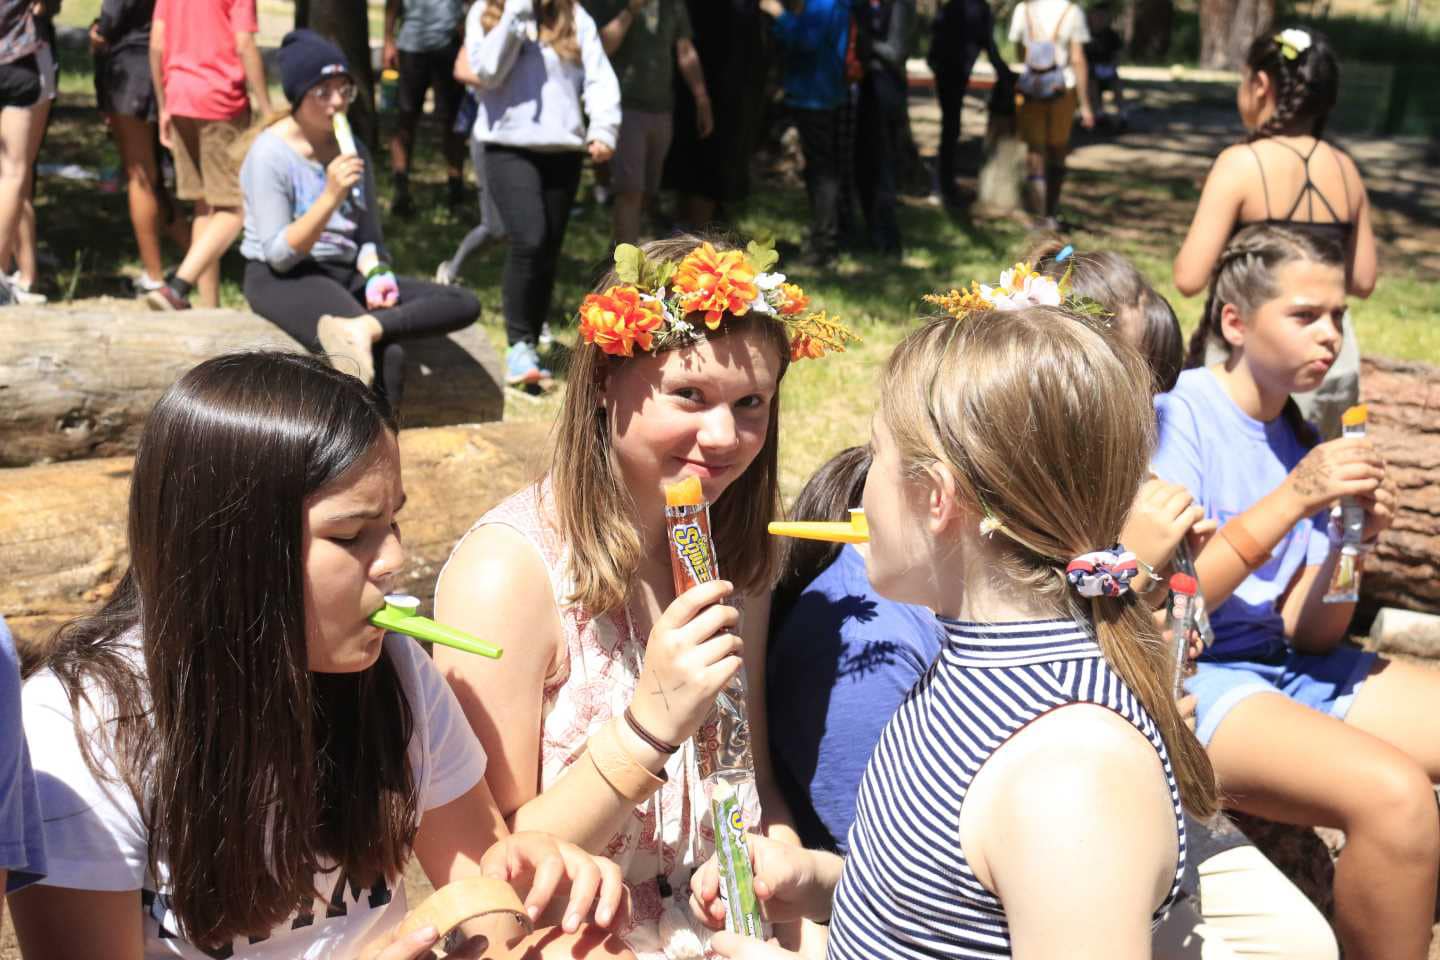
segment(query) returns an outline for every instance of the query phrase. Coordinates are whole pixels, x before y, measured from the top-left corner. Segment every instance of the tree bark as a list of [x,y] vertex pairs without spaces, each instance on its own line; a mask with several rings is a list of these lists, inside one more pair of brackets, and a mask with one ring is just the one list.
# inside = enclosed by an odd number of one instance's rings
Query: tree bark
[[1375,551],[1366,558],[1361,591],[1365,602],[1440,614],[1440,486],[1435,479],[1440,476],[1440,368],[1425,364],[1366,357],[1362,361],[1362,396],[1369,408],[1368,432],[1386,457],[1388,475],[1397,487],[1400,503],[1392,526],[1380,539]]
[[[0,311],[0,467],[132,453],[145,417],[162,392],[183,373],[203,360],[224,353],[261,347],[299,352],[305,348],[255,313],[228,310],[196,310],[174,313],[12,306]],[[473,325],[450,336],[407,342],[406,390],[401,413],[407,426],[436,426],[501,419],[504,402],[500,363],[483,331]]]
[[1166,56],[1170,49],[1174,18],[1174,0],[1133,0],[1126,5],[1121,28],[1127,50],[1132,58],[1142,60],[1157,60]]
[[1200,0],[1200,34],[1201,38],[1200,65],[1205,68],[1234,70],[1239,68],[1243,62],[1248,47],[1259,34],[1273,25],[1275,14],[1275,0]]
[[295,14],[296,27],[306,26],[337,44],[348,59],[358,90],[358,97],[347,113],[356,137],[370,148],[372,156],[378,157],[380,153],[378,118],[374,98],[374,75],[370,53],[368,9],[366,0],[303,0],[305,21],[301,23],[302,7],[297,3]]
[[[19,642],[32,646],[44,642],[60,623],[93,609],[112,591],[129,564],[125,531],[131,459],[111,458],[0,471],[0,556],[6,557],[6,576],[0,579],[0,607]],[[404,523],[407,562],[396,588],[430,601],[439,571],[452,548],[478,517],[540,475],[548,425],[517,422],[401,431],[400,446],[407,499]]]

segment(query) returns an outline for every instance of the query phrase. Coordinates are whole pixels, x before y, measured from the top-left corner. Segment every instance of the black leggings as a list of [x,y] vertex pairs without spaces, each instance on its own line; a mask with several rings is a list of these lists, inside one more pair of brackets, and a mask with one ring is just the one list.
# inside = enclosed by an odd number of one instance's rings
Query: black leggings
[[546,153],[489,144],[485,151],[486,190],[491,192],[510,241],[502,281],[502,298],[508,344],[536,343],[551,306],[560,252],[580,179],[583,154],[573,151]]
[[392,410],[398,413],[403,394],[405,353],[400,341],[447,334],[473,323],[480,314],[480,302],[468,291],[404,277],[398,278],[399,304],[393,308],[370,311],[364,305],[365,279],[350,265],[307,260],[287,273],[277,273],[265,262],[247,261],[243,290],[251,308],[314,352],[321,352],[316,330],[321,316],[357,317],[369,313],[378,320],[384,332],[374,348],[377,390],[388,400]]

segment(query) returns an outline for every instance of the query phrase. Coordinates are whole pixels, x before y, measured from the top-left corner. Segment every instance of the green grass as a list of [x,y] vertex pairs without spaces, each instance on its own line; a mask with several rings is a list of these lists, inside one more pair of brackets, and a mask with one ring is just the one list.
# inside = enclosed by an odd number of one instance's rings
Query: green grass
[[[821,271],[785,262],[780,267],[808,289],[817,306],[840,315],[865,338],[843,357],[794,365],[784,391],[784,487],[792,494],[815,467],[841,447],[865,440],[879,365],[923,313],[922,293],[994,275],[1015,257],[1025,237],[1011,222],[971,222],[934,207],[906,202],[900,213],[908,251],[902,263],[846,254]],[[1077,247],[1108,247],[1129,256],[1173,303],[1187,331],[1195,324],[1202,301],[1179,298],[1170,280],[1170,261],[1195,204],[1194,173],[1138,177],[1130,172],[1098,173],[1078,171],[1066,189],[1073,215],[1097,229],[1076,234]],[[138,270],[123,191],[101,192],[94,183],[43,179],[37,197],[42,245],[59,265],[43,280],[51,296],[128,295],[125,276]],[[1373,298],[1353,305],[1365,352],[1440,364],[1440,327],[1433,319],[1440,283],[1420,259],[1387,250],[1380,284]],[[387,219],[387,238],[399,272],[429,277],[473,223],[469,211],[456,218],[443,211],[444,177],[434,125],[422,126],[414,179],[421,215],[409,222]],[[97,168],[118,167],[118,159],[104,126],[94,112],[88,72],[66,60],[66,83],[42,159]],[[608,212],[590,203],[588,177],[565,244],[551,322],[562,342],[574,337],[571,312],[604,264],[608,249]],[[759,188],[737,222],[742,236],[770,235],[783,244],[803,243],[806,217],[804,191],[772,182]],[[484,310],[481,323],[500,351],[505,347],[499,295],[505,248],[497,246],[471,257],[464,280],[479,296]],[[556,411],[556,397],[532,398],[511,390],[507,418],[550,420]],[[242,308],[242,260],[234,250],[223,260],[223,303]],[[1196,99],[1230,97],[1228,86],[1196,90]],[[1394,227],[1403,236],[1422,225],[1399,214]],[[390,178],[378,177],[387,204]],[[181,251],[169,250],[166,261],[173,264]]]

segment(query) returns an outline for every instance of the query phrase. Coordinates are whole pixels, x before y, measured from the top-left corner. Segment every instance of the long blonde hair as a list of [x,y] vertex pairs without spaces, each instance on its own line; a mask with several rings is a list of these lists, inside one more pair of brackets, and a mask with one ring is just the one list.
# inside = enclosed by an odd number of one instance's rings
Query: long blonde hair
[[[549,45],[561,59],[573,63],[578,63],[582,60],[575,25],[575,10],[576,0],[535,0],[540,42]],[[485,0],[486,5],[481,18],[481,26],[486,33],[492,30],[499,21],[504,7],[504,0]]]
[[[548,468],[560,533],[570,548],[570,573],[575,586],[570,602],[580,603],[594,616],[623,607],[643,554],[633,500],[612,454],[602,390],[606,376],[630,361],[609,355],[582,340],[575,347]],[[778,545],[765,529],[770,521],[780,516],[778,450],[779,394],[771,402],[765,443],[748,468],[711,506],[712,530],[722,575],[736,584],[738,592],[748,593],[771,588],[778,560]],[[751,314],[738,318],[728,314],[713,337],[758,332],[780,357],[779,376],[782,380],[791,356],[782,326],[761,315]],[[651,260],[678,261],[700,245],[699,237],[685,236],[643,244],[642,249]],[[619,282],[611,270],[593,288],[598,293]],[[710,238],[717,251],[735,249],[733,244]]]
[[1103,656],[1150,712],[1166,745],[1185,806],[1197,817],[1208,817],[1218,806],[1218,788],[1207,754],[1180,717],[1170,688],[1170,656],[1147,610],[1134,595],[1085,601],[1068,587],[1063,568],[1072,557],[1115,544],[1147,468],[1156,435],[1144,360],[1119,338],[1057,308],[1036,307],[1021,311],[972,314],[963,320],[933,319],[903,340],[886,364],[878,414],[894,439],[907,472],[915,476],[937,465],[953,476],[961,503],[1003,525],[992,541],[1002,576],[1093,627]]

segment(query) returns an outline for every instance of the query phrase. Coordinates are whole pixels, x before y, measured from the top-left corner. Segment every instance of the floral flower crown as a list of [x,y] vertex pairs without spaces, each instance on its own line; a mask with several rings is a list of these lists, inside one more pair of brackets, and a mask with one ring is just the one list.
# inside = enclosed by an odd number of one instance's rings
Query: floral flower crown
[[[1088,320],[1108,325],[1114,314],[1092,298],[1076,296],[1068,292],[1073,269],[1073,261],[1059,281],[1033,270],[1031,264],[1022,262],[1001,273],[997,287],[972,281],[968,290],[951,289],[948,293],[924,295],[923,299],[940,307],[954,319],[962,320],[974,313],[990,311],[1009,312],[1036,306],[1059,307]],[[1074,254],[1068,246],[1056,260],[1060,261]]]
[[580,337],[610,355],[631,357],[635,347],[654,352],[703,340],[704,333],[686,318],[699,313],[705,328],[717,331],[726,315],[740,317],[752,312],[770,316],[786,328],[792,360],[821,357],[827,352],[844,352],[846,343],[861,338],[824,312],[806,312],[811,300],[798,285],[787,283],[784,274],[768,272],[778,261],[778,254],[767,244],[751,242],[745,250],[718,251],[706,241],[678,262],[650,260],[636,245],[620,244],[614,252],[615,274],[621,282],[600,293],[588,293],[579,308]]

